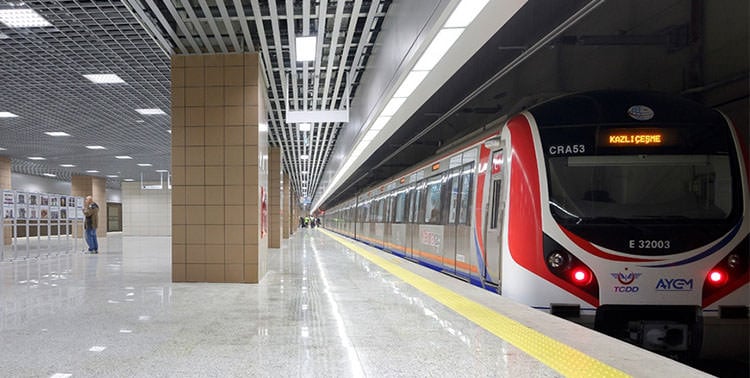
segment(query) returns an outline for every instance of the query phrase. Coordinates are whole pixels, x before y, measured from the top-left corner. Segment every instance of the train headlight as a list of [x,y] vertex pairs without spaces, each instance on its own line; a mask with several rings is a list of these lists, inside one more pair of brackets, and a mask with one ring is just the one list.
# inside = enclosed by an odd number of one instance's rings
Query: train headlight
[[559,270],[563,269],[567,266],[569,259],[567,253],[555,251],[548,256],[547,261],[548,265],[555,270]]
[[735,254],[732,254],[728,256],[727,261],[727,266],[731,269],[735,269],[740,266],[741,262],[741,259],[739,255]]

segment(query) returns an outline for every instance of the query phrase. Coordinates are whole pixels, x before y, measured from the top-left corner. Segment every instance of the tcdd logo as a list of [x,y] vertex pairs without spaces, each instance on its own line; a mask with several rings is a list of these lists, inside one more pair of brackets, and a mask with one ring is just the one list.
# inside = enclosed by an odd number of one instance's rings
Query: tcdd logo
[[676,279],[662,278],[657,281],[656,290],[659,291],[693,291],[693,279],[688,279],[678,278]]
[[613,288],[614,292],[621,293],[637,293],[639,290],[639,286],[630,286],[636,279],[642,275],[642,273],[630,272],[625,273],[621,272],[616,273],[611,273],[612,277],[616,279],[622,286],[614,286]]

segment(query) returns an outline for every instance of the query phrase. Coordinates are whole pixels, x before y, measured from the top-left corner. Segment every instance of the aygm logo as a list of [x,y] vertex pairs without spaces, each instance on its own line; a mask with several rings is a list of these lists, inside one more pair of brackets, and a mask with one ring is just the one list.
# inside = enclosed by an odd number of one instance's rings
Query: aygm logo
[[662,278],[657,281],[656,290],[659,291],[693,291],[693,279],[686,279],[680,278],[672,279],[666,278]]
[[611,273],[612,277],[616,279],[622,286],[614,286],[613,289],[615,292],[624,293],[637,293],[639,290],[639,286],[630,286],[636,279],[642,275],[642,273],[628,272],[626,273],[620,272],[616,273]]

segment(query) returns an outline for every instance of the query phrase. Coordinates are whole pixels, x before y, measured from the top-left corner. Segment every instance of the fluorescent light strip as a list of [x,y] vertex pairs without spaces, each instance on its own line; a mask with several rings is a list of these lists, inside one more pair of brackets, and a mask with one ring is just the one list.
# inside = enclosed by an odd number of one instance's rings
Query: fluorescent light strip
[[11,28],[47,27],[52,25],[51,23],[34,10],[26,8],[27,9],[0,9],[0,22]]
[[75,167],[77,166],[73,164],[60,164],[60,167],[70,168]]
[[95,150],[106,150],[106,148],[102,146],[96,145],[90,145],[85,147],[88,149]]
[[141,167],[150,167],[153,165],[149,163],[138,163],[137,165]]
[[125,179],[122,180],[126,182],[131,182],[135,181],[134,179],[130,178],[127,178]]
[[12,118],[19,117],[19,116],[15,114],[10,112],[9,112],[4,111],[0,112],[0,118]]
[[405,102],[406,98],[397,98],[395,97],[390,100],[381,113],[381,116],[393,116],[403,104]]
[[116,175],[106,175],[107,178],[117,178],[120,176]]
[[304,62],[305,61],[311,61],[315,60],[317,36],[307,36],[305,37],[296,37],[295,40],[296,61]]
[[394,95],[393,97],[409,97],[413,92],[425,78],[430,71],[411,71]]
[[306,132],[307,132],[311,131],[312,125],[311,123],[302,123],[298,124],[299,131]]
[[125,83],[125,81],[116,74],[85,74],[84,77],[94,83],[101,84],[110,84]]
[[50,177],[57,177],[57,175],[56,174],[48,173],[43,173],[43,176]]
[[86,173],[98,173],[101,171],[97,170],[86,170]]
[[45,160],[47,159],[43,157],[33,156],[32,157],[28,157],[29,160]]
[[156,108],[146,108],[142,109],[135,109],[139,114],[146,115],[166,115],[166,114],[163,110]]
[[120,156],[115,156],[116,159],[122,159],[120,160],[130,159],[134,159],[130,156],[124,155],[118,155]]
[[71,135],[65,132],[55,131],[51,131],[53,132],[44,132],[44,134],[55,137],[65,136],[69,136]]
[[168,170],[160,169],[159,170],[155,170],[155,172],[163,173],[168,172]]
[[489,1],[490,0],[462,0],[453,12],[444,26],[447,28],[465,28],[473,21]]
[[462,33],[464,29],[460,28],[454,28],[450,29],[441,29],[418,61],[414,68],[415,71],[427,71],[432,70],[452,46]]

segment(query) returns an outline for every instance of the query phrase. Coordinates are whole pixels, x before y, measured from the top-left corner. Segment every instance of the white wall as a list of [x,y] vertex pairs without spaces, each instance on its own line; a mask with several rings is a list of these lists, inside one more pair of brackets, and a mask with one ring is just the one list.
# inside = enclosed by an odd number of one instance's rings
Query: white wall
[[[171,190],[165,188],[161,190],[149,189],[150,190],[141,189],[141,185],[138,181],[129,183],[123,182],[122,187],[123,236],[171,236]],[[143,183],[146,184],[159,184],[157,183]]]
[[[28,175],[17,173],[11,173],[11,179],[12,189],[18,191],[42,193],[60,194],[71,195],[71,183],[69,182],[40,176]],[[121,203],[121,190],[109,188],[106,188],[107,202]],[[101,199],[95,199],[101,205],[102,203]]]

